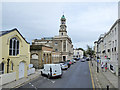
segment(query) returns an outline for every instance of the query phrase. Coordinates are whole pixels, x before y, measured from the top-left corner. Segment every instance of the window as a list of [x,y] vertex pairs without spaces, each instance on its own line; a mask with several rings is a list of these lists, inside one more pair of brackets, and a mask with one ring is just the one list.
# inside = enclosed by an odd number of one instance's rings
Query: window
[[115,29],[115,36],[116,34],[116,27]]
[[63,51],[66,51],[66,41],[64,41],[63,44]]
[[63,35],[63,33],[60,34]]
[[58,50],[59,49],[55,49],[56,53]]
[[56,43],[55,41],[55,45],[58,45],[57,41]]
[[32,57],[32,59],[36,59],[37,61],[38,57],[38,54],[33,54]]
[[9,55],[13,56],[17,56],[19,53],[19,42],[15,36],[14,38],[10,39],[9,54]]

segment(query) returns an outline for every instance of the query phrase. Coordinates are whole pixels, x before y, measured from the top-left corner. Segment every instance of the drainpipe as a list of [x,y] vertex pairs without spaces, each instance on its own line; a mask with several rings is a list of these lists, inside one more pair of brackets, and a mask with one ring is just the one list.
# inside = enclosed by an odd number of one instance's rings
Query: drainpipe
[[7,73],[9,73],[9,63],[10,59],[8,57],[7,62]]

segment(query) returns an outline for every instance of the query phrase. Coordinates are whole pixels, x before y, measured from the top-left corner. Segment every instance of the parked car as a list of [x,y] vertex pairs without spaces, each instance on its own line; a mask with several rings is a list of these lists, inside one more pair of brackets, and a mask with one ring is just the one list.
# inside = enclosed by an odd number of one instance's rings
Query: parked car
[[87,57],[86,60],[87,61],[91,60]]
[[41,75],[47,75],[48,78],[59,76],[60,78],[62,75],[62,70],[60,64],[44,64],[44,67],[41,71]]
[[75,58],[76,61],[79,61],[81,59],[79,58]]
[[72,60],[74,61],[75,64],[76,62],[76,60]]
[[63,63],[61,66],[62,70],[66,70],[65,69],[67,70],[68,68],[68,64],[67,63]]
[[71,63],[74,64],[74,59],[73,60],[72,58]]
[[81,62],[85,62],[85,59],[81,59]]
[[67,60],[68,68],[70,67],[72,63],[71,60]]

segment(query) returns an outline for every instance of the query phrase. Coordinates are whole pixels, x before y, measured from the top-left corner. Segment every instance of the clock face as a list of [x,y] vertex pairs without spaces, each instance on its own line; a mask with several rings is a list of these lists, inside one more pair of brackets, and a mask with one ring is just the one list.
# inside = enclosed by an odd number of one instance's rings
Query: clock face
[[62,26],[61,29],[64,29],[64,26]]
[[65,24],[64,20],[63,22],[62,20],[62,24]]

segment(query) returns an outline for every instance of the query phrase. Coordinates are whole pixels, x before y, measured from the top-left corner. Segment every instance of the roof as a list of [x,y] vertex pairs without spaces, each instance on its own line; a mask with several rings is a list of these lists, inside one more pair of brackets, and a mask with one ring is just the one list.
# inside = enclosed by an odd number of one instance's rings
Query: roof
[[61,19],[65,19],[65,17],[66,16],[62,15]]
[[15,30],[13,29],[14,30],[4,31],[0,31],[0,36],[2,36],[11,32]]
[[30,48],[30,50],[42,50],[42,45],[31,45]]
[[62,17],[63,18],[65,18],[64,14]]
[[17,31],[20,35],[26,42],[26,43],[30,44],[30,43],[26,41],[26,40],[19,31],[15,28],[14,29],[5,31],[0,31],[0,37],[9,33],[15,31]]
[[52,47],[50,47],[43,45],[31,45],[30,48],[30,50],[42,50],[42,46],[43,47],[51,48],[52,50]]
[[53,40],[53,37],[44,37],[45,40]]

